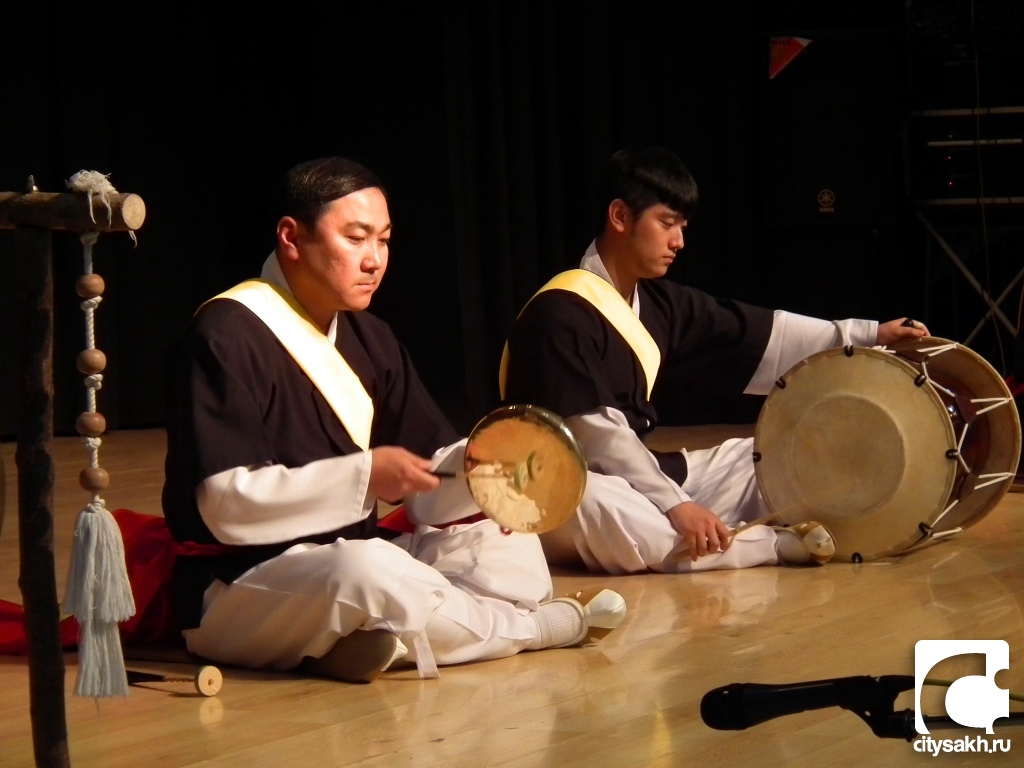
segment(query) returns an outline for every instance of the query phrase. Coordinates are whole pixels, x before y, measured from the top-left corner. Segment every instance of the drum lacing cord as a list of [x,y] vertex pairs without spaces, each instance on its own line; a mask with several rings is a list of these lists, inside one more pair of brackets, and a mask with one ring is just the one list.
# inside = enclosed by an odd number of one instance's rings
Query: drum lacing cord
[[957,504],[958,500],[953,502],[930,524],[923,522],[919,523],[918,527],[923,536],[914,544],[918,544],[925,540],[932,539],[937,539],[952,535],[960,532],[964,529],[960,527],[953,528],[945,531],[935,532],[934,529],[946,514]]
[[[921,524],[921,529],[925,539],[936,539],[961,532],[963,528],[959,527],[938,533],[933,532],[938,523],[955,507],[959,500],[958,498],[952,501],[930,525]],[[965,422],[955,450],[947,451],[948,458],[955,458],[969,475],[972,471],[963,458],[962,448],[971,424]],[[974,485],[974,491],[1013,477],[1016,472],[978,474],[977,479],[986,481]],[[971,404],[990,403],[987,407],[978,410],[976,415],[981,415],[1010,402],[1011,398],[996,398],[971,398]],[[918,351],[930,358],[942,353],[959,348],[959,344],[951,343],[922,349]],[[932,379],[928,372],[927,360],[922,360],[921,365],[925,379],[934,388],[942,391],[955,401],[956,394]]]
[[[970,398],[972,404],[990,403],[986,407],[979,409],[975,415],[981,415],[1011,402],[1012,398],[1000,397],[991,397],[987,398]],[[964,470],[969,474],[973,471],[966,463],[962,456],[962,447],[970,425],[965,423],[955,450],[947,451],[947,458],[956,458]],[[987,481],[975,486],[975,490],[994,484],[1015,476],[1015,471],[977,475],[978,479]],[[930,383],[932,387],[945,393],[955,401],[957,395],[931,378],[928,371],[927,360],[921,362],[923,380],[914,382],[920,386],[925,382]],[[942,353],[959,348],[959,344],[951,343],[934,347],[924,348],[919,351],[930,358]],[[949,511],[956,504],[956,500],[941,514],[939,519]]]
[[992,403],[994,404],[979,410],[976,414],[980,415],[1011,402],[1012,398],[977,398],[970,401],[973,403]]
[[[978,474],[976,479],[986,481],[975,485],[974,491],[1002,481],[1006,479],[1014,477],[1016,473],[1012,471],[1002,472]],[[956,458],[965,471],[969,474],[973,471],[966,463],[962,455],[962,447],[970,426],[965,423],[956,448],[947,451],[947,458]],[[1005,399],[1000,402],[983,410],[991,410],[1007,402]],[[979,402],[979,400],[973,400],[970,402]],[[985,401],[992,400],[991,398],[985,399]],[[979,410],[979,414],[983,412]]]
[[947,457],[951,458],[955,457],[965,471],[969,474],[971,473],[971,469],[966,463],[962,454],[962,447],[970,426],[969,424],[965,423],[964,425],[955,450],[947,451]]
[[952,342],[952,343],[930,347],[922,348],[916,351],[930,357],[932,357],[947,351],[953,350],[959,348],[959,344]]
[[1015,477],[1016,472],[1006,472],[1002,473],[992,473],[980,475],[977,478],[987,480],[987,482],[975,485],[975,490],[1000,482],[1007,479]]
[[935,532],[934,528],[943,517],[956,505],[957,501],[954,501],[930,525],[924,522],[919,523],[918,528],[922,535],[915,541],[906,548],[911,549],[931,540],[936,540],[957,534],[963,531],[962,526],[939,532]]
[[[957,505],[960,499],[954,499],[931,524],[921,522],[918,526],[922,536],[909,547],[915,547],[929,540],[935,540],[953,535],[964,531],[962,526],[939,532],[933,531],[939,522]],[[927,382],[934,388],[943,392],[955,401],[956,397],[955,393],[933,380],[928,373],[927,360],[921,360],[922,373],[915,378],[915,384],[919,387]],[[987,481],[974,485],[974,491],[998,483],[1015,476],[1015,471],[977,475],[977,479]],[[961,451],[970,424],[965,423],[956,448],[947,450],[946,456],[951,459],[956,458],[965,471],[970,475],[971,471],[962,456]],[[973,398],[969,401],[973,404],[989,403],[991,404],[977,411],[978,416],[1011,402],[1012,398],[992,398]],[[954,342],[933,347],[923,348],[917,351],[930,358],[947,351],[958,349],[960,345]],[[898,351],[882,346],[879,350],[903,357]]]

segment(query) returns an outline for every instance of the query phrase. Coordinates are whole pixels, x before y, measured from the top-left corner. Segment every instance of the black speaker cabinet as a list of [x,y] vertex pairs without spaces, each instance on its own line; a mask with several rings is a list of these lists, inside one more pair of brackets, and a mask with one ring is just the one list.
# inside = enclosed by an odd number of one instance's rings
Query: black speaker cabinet
[[[876,225],[893,219],[894,175],[897,180],[901,147],[902,113],[894,98],[906,76],[895,63],[893,33],[887,30],[854,30],[782,31],[761,34],[764,56],[760,73],[760,180],[763,227]],[[787,65],[778,65],[794,52]],[[778,71],[770,78],[772,63]]]

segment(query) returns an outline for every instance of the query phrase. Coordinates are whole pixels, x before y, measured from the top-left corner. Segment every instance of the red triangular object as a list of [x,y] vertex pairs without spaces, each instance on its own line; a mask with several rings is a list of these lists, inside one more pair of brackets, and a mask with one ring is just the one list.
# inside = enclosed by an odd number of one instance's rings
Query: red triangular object
[[770,37],[769,44],[770,59],[769,64],[769,79],[773,79],[787,66],[791,63],[794,58],[804,50],[812,41],[808,39],[790,36]]

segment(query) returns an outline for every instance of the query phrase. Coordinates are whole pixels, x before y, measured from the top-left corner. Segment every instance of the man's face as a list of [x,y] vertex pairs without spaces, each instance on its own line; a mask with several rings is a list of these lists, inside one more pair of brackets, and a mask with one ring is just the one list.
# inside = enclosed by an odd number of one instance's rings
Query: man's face
[[664,276],[675,258],[677,252],[684,247],[684,232],[688,221],[681,215],[667,206],[659,203],[644,210],[638,217],[627,211],[625,229],[632,257],[631,264],[637,278],[655,278]]
[[316,307],[335,311],[357,311],[366,309],[386,270],[388,260],[391,225],[386,199],[378,188],[366,188],[330,202],[312,231],[299,224],[296,245],[305,283],[314,294]]

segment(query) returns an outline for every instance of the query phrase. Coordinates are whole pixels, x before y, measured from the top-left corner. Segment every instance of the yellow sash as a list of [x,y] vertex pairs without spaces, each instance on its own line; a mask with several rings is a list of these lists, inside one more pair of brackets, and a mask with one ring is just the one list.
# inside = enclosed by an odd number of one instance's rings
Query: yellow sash
[[265,279],[245,281],[210,300],[229,298],[246,306],[270,329],[325,398],[356,445],[365,451],[369,448],[373,414],[373,403],[358,377],[341,354],[289,292]]
[[[629,345],[640,363],[646,376],[648,400],[661,363],[661,353],[656,343],[628,303],[610,283],[595,273],[581,269],[574,269],[558,274],[534,294],[531,300],[545,291],[556,289],[573,292],[590,303],[615,329]],[[503,400],[505,396],[509,352],[507,342],[504,348],[499,371],[499,389]],[[543,371],[536,374],[543,375]]]

